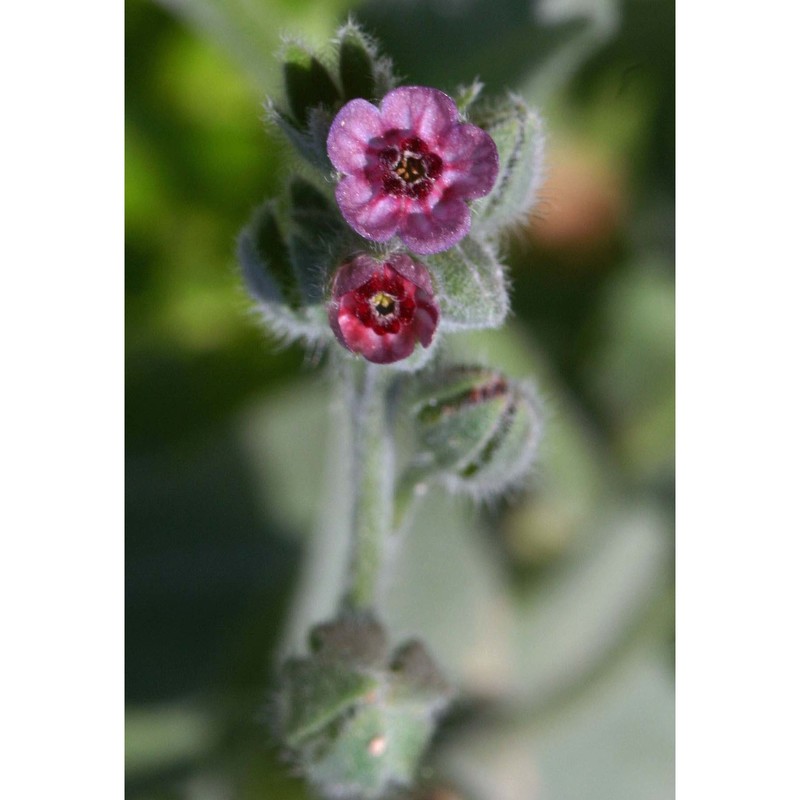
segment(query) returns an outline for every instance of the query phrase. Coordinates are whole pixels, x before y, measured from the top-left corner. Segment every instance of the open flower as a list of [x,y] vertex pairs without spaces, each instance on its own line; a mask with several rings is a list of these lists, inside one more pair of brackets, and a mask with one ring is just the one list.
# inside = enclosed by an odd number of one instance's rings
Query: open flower
[[382,364],[392,363],[410,356],[418,340],[424,348],[430,345],[438,323],[439,311],[435,301],[429,273],[423,265],[402,254],[392,256],[382,263],[365,254],[359,254],[343,264],[335,274],[328,312],[331,328],[342,345],[372,362]]
[[453,246],[470,231],[470,214],[466,201],[487,195],[495,183],[499,167],[497,148],[489,135],[477,126],[460,122],[455,101],[433,87],[399,87],[385,95],[379,109],[364,99],[351,100],[341,109],[333,121],[327,140],[328,154],[334,166],[343,176],[336,189],[336,200],[345,219],[362,236],[376,242],[386,241],[396,234],[412,251],[424,254],[436,253]]

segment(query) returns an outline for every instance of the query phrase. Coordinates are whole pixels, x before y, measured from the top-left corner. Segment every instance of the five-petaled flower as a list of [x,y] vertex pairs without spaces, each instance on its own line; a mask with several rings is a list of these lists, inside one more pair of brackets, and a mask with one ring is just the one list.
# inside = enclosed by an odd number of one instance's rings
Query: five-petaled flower
[[396,362],[411,355],[418,340],[424,348],[430,346],[438,323],[439,313],[428,271],[423,265],[404,254],[396,254],[380,262],[363,252],[346,261],[338,270],[334,278],[328,312],[330,325],[337,338],[344,347],[374,363],[383,364]]
[[379,109],[364,99],[351,100],[339,112],[332,123],[327,142],[328,154],[334,167],[343,175],[336,189],[336,199],[344,217],[357,233],[371,241],[384,242],[397,234],[411,251],[423,254],[436,253],[452,247],[470,231],[470,211],[465,201],[487,196],[496,181],[499,165],[497,148],[490,136],[481,128],[460,121],[455,102],[441,91],[432,88],[411,86],[398,88],[386,94]]

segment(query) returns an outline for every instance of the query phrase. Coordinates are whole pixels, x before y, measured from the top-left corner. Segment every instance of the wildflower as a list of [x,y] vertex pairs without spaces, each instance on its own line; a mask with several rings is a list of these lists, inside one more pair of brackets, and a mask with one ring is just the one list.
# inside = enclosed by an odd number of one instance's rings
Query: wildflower
[[399,87],[385,95],[379,109],[364,99],[353,99],[339,111],[332,124],[327,141],[328,154],[334,166],[343,176],[336,189],[337,202],[344,217],[357,233],[372,241],[384,242],[396,234],[412,251],[423,254],[436,253],[453,246],[470,231],[470,211],[465,201],[487,196],[495,182],[499,167],[497,147],[489,135],[479,127],[459,121],[458,111],[453,99],[432,87]]
[[391,256],[386,262],[380,262],[365,254],[358,254],[340,267],[334,278],[331,301],[328,310],[330,326],[342,345],[372,362],[382,364],[392,363],[408,357],[413,351],[418,340],[426,348],[431,344],[438,322],[439,310],[434,297],[429,273],[423,265],[402,254]]

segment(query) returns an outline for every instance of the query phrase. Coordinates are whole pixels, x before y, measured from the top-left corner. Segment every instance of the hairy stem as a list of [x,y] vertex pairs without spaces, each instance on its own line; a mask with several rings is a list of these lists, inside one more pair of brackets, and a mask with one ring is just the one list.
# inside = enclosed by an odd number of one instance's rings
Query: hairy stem
[[409,526],[420,498],[427,492],[428,486],[421,471],[407,470],[398,480],[395,494],[393,530],[396,538],[402,535]]
[[393,494],[394,468],[393,445],[387,419],[387,371],[371,364],[352,364],[351,369],[351,389],[352,429],[355,445],[352,487],[352,531],[350,567],[343,605],[352,609],[367,609],[375,606],[379,598],[389,538],[393,527]]

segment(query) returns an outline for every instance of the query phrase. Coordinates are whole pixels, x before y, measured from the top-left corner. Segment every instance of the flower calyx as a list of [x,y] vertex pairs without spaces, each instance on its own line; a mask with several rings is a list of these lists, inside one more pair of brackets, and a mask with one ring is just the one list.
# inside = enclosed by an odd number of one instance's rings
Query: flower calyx
[[537,453],[542,424],[538,403],[530,387],[510,379],[497,370],[483,367],[453,365],[423,377],[411,389],[411,416],[416,444],[416,455],[404,479],[411,484],[434,480],[440,480],[453,491],[484,499],[508,490],[524,478]]
[[423,645],[414,639],[391,651],[384,628],[369,614],[347,614],[315,627],[309,637],[310,655],[286,662],[275,706],[279,735],[300,768],[324,797],[358,797],[369,800],[383,797],[389,789],[408,786],[413,782],[419,762],[439,718],[453,694]]

